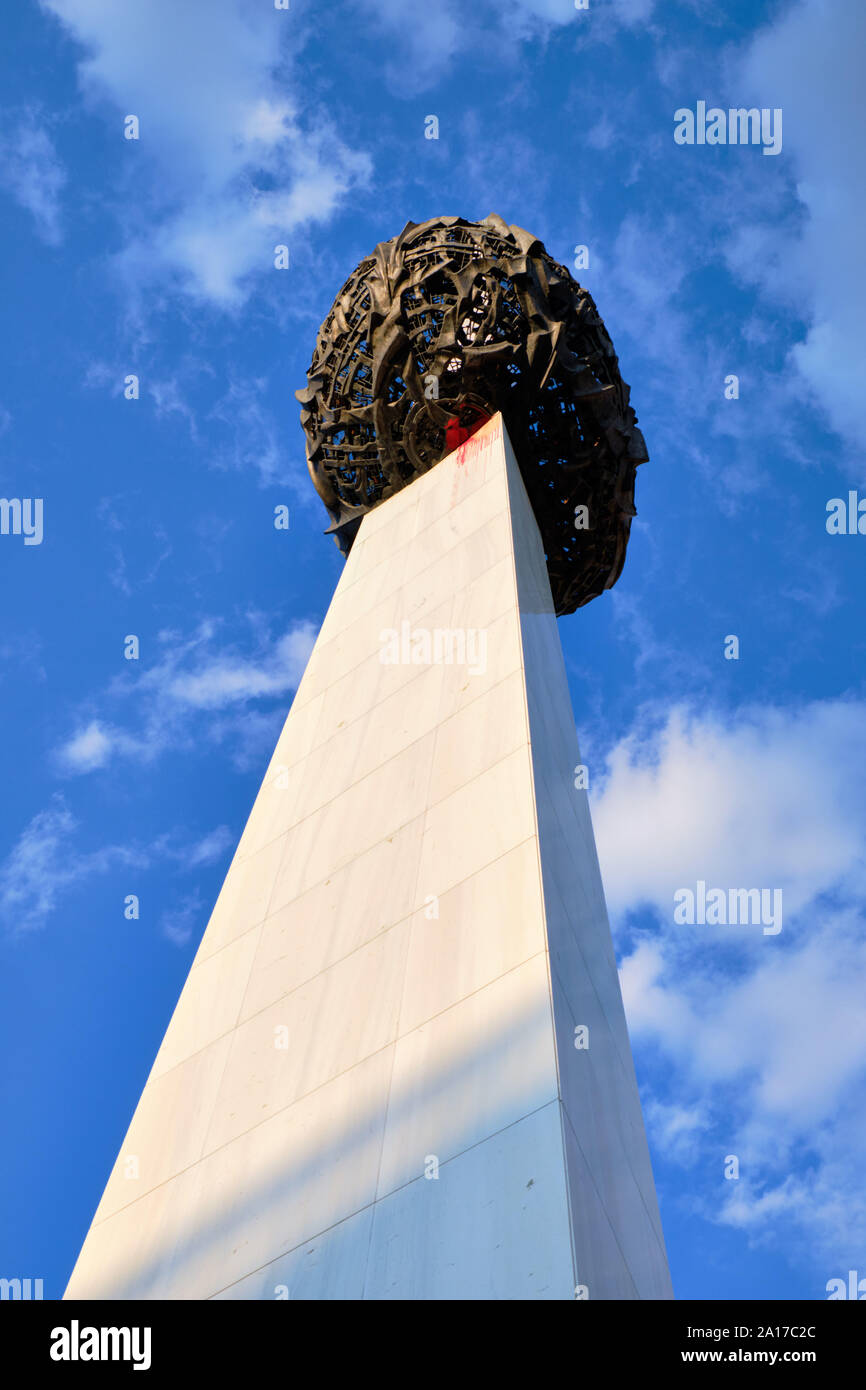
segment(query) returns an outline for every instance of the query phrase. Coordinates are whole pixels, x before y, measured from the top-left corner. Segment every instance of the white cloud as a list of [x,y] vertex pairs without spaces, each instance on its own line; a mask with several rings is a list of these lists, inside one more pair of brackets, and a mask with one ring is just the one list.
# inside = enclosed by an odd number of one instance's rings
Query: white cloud
[[811,935],[785,952],[767,948],[753,969],[726,979],[705,962],[676,960],[668,942],[643,940],[623,964],[622,985],[632,1034],[651,1038],[678,1062],[681,1080],[691,1085],[732,1084],[748,1086],[752,1112],[743,1128],[750,1147],[759,1142],[763,1148],[782,1143],[779,1121],[787,1121],[799,1131],[833,1117],[841,1097],[866,1073],[866,1012],[862,1000],[862,983],[866,962],[866,937],[861,924],[829,912]]
[[[631,950],[622,963],[621,979],[631,1034],[645,1050],[645,1061],[660,1056],[646,1117],[655,1144],[673,1162],[720,1166],[720,1153],[739,1156],[742,1180],[706,1189],[693,1203],[706,1216],[807,1260],[824,1260],[831,1278],[866,1240],[866,1202],[857,1197],[863,1160],[862,1109],[866,1102],[866,1018],[862,982],[866,973],[866,796],[866,705],[856,700],[826,700],[795,709],[750,708],[732,717],[677,708],[660,724],[648,717],[612,751],[593,812],[608,902],[619,921],[649,907],[654,924],[633,917]],[[710,886],[782,886],[786,923],[779,937],[764,937],[759,930],[673,924],[672,892],[703,878]]]
[[61,754],[63,760],[70,769],[78,771],[89,771],[105,765],[110,755],[113,742],[112,734],[97,720],[93,720],[82,728],[64,745]]
[[[286,696],[298,686],[314,643],[317,629],[307,620],[294,623],[274,641],[261,632],[254,635],[254,653],[245,656],[235,647],[217,647],[215,624],[203,622],[190,638],[171,632],[160,633],[160,655],[154,664],[139,671],[124,671],[102,698],[115,712],[115,717],[90,716],[55,752],[61,769],[70,774],[86,773],[112,765],[121,759],[151,762],[170,747],[192,746],[206,736],[219,742],[244,738],[249,702]],[[132,728],[124,727],[120,719],[123,703],[133,695],[136,721]],[[197,711],[217,712],[222,716],[205,730]]]
[[208,865],[218,862],[235,843],[235,836],[227,826],[221,825],[188,847],[178,852],[184,863],[189,867]]
[[[863,1085],[852,1087],[850,1096],[844,1097],[834,1122],[803,1133],[800,1138],[801,1151],[809,1155],[810,1163],[797,1171],[779,1172],[773,1181],[754,1177],[747,1171],[738,1182],[726,1183],[727,1194],[716,1219],[746,1234],[751,1243],[769,1246],[788,1245],[814,1276],[815,1296],[824,1297],[828,1278],[846,1277],[850,1267],[863,1271],[863,1249],[866,1242],[866,1201],[862,1180],[863,1156],[862,1117],[865,1098]],[[795,1167],[786,1151],[789,1168]]]
[[80,838],[81,825],[59,796],[48,808],[36,814],[27,825],[0,866],[0,924],[11,935],[43,928],[67,892],[77,884],[124,866],[144,870],[157,860],[172,860],[183,870],[216,864],[234,843],[234,836],[227,826],[220,826],[190,842],[185,842],[182,833],[173,831],[148,844],[106,845],[94,851],[83,849]]
[[656,1145],[666,1156],[684,1165],[690,1165],[699,1157],[701,1145],[708,1121],[705,1107],[696,1104],[685,1106],[677,1102],[667,1104],[651,1097],[643,1106],[645,1119],[653,1134]]
[[33,817],[0,867],[0,921],[10,933],[16,934],[41,928],[55,909],[62,894],[73,884],[122,864],[141,865],[147,857],[134,847],[107,846],[95,852],[74,852],[72,847],[77,821],[59,798],[52,806]]
[[149,380],[146,388],[154,402],[155,413],[158,419],[176,414],[186,421],[191,440],[198,444],[198,426],[195,413],[183,396],[178,380],[174,378]]
[[265,403],[266,381],[261,378],[246,378],[236,375],[229,381],[227,389],[210,411],[208,418],[225,427],[228,437],[225,443],[217,446],[211,457],[212,466],[255,471],[262,487],[288,485],[307,502],[310,497],[309,476],[301,448],[294,459],[287,455],[284,442],[284,433]]
[[61,241],[60,195],[68,178],[38,110],[29,109],[14,116],[8,112],[0,127],[0,187],[12,196],[33,218],[39,235],[48,245],[57,246]]
[[607,113],[603,113],[597,122],[586,132],[585,143],[591,148],[603,152],[611,148],[615,143],[617,136],[616,128]]
[[769,886],[783,888],[786,911],[795,914],[831,888],[862,895],[866,886],[863,846],[866,841],[866,802],[863,795],[863,771],[866,764],[866,707],[857,700],[818,701],[794,712],[763,707],[740,711],[736,722],[680,708],[672,710],[662,728],[649,726],[619,743],[608,759],[604,785],[592,808],[609,902],[615,914],[641,904],[652,904],[666,921],[672,918],[674,891],[701,878],[717,886]]
[[654,12],[656,0],[591,0],[585,10],[578,11],[574,0],[509,0],[510,9],[519,12],[529,20],[542,21],[554,26],[562,26],[574,21],[588,29],[595,21],[599,29],[609,31],[615,27],[637,28],[648,24]]
[[297,686],[305,668],[316,633],[310,623],[300,623],[282,636],[276,643],[272,654],[264,661],[243,659],[236,656],[216,659],[198,670],[170,677],[165,687],[170,697],[179,703],[203,709],[218,709],[234,702],[281,694]]
[[408,13],[406,0],[363,0],[364,8],[376,24],[387,31],[396,56],[383,67],[393,88],[408,95],[429,89],[447,73],[457,59],[489,51],[497,59],[508,53],[512,60],[517,54],[516,44],[543,39],[568,27],[575,36],[608,43],[620,28],[637,28],[650,23],[656,0],[593,0],[586,11],[578,11],[573,0],[475,0],[475,5],[460,4],[458,0],[428,0]]
[[834,430],[860,447],[863,385],[866,374],[866,345],[862,327],[866,314],[866,281],[862,268],[862,229],[866,220],[866,111],[863,100],[863,54],[866,43],[866,12],[860,0],[837,0],[830,15],[824,0],[803,0],[788,7],[752,40],[733,77],[755,104],[784,109],[784,158],[794,164],[797,196],[807,213],[799,234],[783,233],[776,222],[756,229],[751,249],[739,240],[732,245],[731,262],[744,277],[757,280],[770,293],[805,311],[810,321],[805,341],[794,347],[791,358],[803,381],[820,401]]
[[154,756],[157,750],[148,739],[132,736],[109,723],[96,719],[92,719],[80,728],[58,749],[57,755],[62,769],[71,774],[85,773],[106,767],[120,757],[139,758],[144,761]]
[[171,908],[162,913],[160,919],[160,930],[165,937],[179,947],[187,943],[196,929],[204,925],[204,906],[200,893],[196,889],[193,893],[185,895]]
[[438,79],[467,42],[472,27],[465,9],[461,12],[453,0],[428,0],[414,9],[409,17],[404,0],[363,0],[363,7],[373,23],[389,32],[394,58],[383,66],[392,85],[407,92],[424,91]]
[[617,20],[626,27],[633,28],[648,24],[653,15],[655,7],[655,0],[612,0],[612,7]]
[[[651,1097],[644,1114],[655,1147],[673,1162],[720,1174],[722,1155],[732,1153],[740,1160],[740,1179],[720,1187],[692,1185],[691,1208],[810,1265],[824,1261],[819,1286],[861,1257],[866,1238],[866,1200],[862,1195],[863,1139],[862,1116],[866,1103],[866,1019],[862,983],[866,969],[866,933],[862,917],[824,910],[807,936],[765,954],[751,969],[739,960],[735,975],[724,975],[694,951],[687,958],[664,932],[659,940],[644,939],[623,964],[622,983],[630,1031],[638,1046],[658,1050],[664,1059],[665,1098]],[[680,1111],[693,1120],[677,1128]]]
[[350,190],[370,176],[369,157],[347,146],[327,120],[303,115],[277,74],[293,32],[280,11],[235,0],[152,0],[146,5],[119,6],[112,0],[40,0],[87,52],[78,67],[82,89],[95,108],[112,107],[119,142],[123,143],[122,121],[130,113],[140,120],[140,141],[129,142],[128,159],[139,161],[139,181],[148,180],[153,207],[144,233],[130,223],[120,265],[132,288],[161,277],[192,296],[227,309],[239,307],[249,292],[253,273],[273,273],[274,245],[302,229],[330,218]]

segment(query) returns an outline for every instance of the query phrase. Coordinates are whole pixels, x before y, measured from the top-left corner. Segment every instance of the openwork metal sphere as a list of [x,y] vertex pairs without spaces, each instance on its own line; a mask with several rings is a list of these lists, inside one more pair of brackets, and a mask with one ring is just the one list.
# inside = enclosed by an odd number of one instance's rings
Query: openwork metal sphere
[[556,613],[570,613],[612,585],[622,571],[634,504],[635,467],[648,457],[611,342],[591,296],[529,233],[493,215],[476,224],[453,216],[407,225],[399,236],[376,247],[348,278],[319,332],[305,390],[298,391],[310,474],[333,520],[330,531],[346,554],[364,514],[440,461],[464,437],[498,410],[502,413],[541,532]]

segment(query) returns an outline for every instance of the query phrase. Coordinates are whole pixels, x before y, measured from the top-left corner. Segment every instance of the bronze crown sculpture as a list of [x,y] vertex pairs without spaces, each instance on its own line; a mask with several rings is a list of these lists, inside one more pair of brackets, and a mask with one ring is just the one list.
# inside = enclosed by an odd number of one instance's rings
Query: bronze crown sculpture
[[525,231],[492,214],[479,224],[448,216],[406,226],[398,237],[378,245],[348,278],[319,332],[305,390],[298,391],[311,478],[333,521],[330,531],[347,554],[364,514],[436,464],[483,421],[501,410],[542,536],[556,613],[568,614],[614,584],[623,568],[633,509],[635,468],[648,457],[612,345],[590,294]]

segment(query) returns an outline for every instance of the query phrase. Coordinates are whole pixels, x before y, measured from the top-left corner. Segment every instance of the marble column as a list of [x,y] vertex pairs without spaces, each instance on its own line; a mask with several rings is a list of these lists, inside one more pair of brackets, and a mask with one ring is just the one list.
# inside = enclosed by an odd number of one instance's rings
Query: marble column
[[587,801],[574,782],[580,756],[540,535],[500,415],[449,457],[365,517],[66,1292],[80,1298],[379,1299],[612,1299],[672,1297],[666,1255]]

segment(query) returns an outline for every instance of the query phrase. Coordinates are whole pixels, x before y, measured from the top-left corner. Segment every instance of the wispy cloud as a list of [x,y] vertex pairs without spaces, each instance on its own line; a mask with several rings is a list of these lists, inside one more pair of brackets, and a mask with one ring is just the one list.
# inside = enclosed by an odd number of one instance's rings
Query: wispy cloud
[[131,223],[118,267],[130,290],[141,296],[154,281],[222,309],[237,309],[248,296],[255,276],[274,272],[274,247],[300,230],[329,220],[354,186],[364,183],[372,170],[367,154],[351,148],[321,114],[303,112],[300,84],[295,97],[285,79],[293,30],[284,12],[230,0],[153,0],[146,6],[117,7],[112,0],[40,0],[87,51],[78,68],[81,86],[95,110],[110,110],[122,145],[122,122],[129,113],[139,118],[140,140],[128,143],[128,157],[137,161],[139,188],[149,189],[151,208],[145,233]]
[[750,254],[736,263],[739,271],[777,298],[806,306],[811,321],[805,339],[791,350],[791,362],[814,398],[820,401],[833,428],[859,448],[862,434],[862,385],[866,372],[866,348],[862,327],[866,313],[866,283],[862,268],[862,228],[866,219],[866,114],[863,101],[862,56],[866,42],[866,12],[859,0],[836,0],[830,23],[824,0],[798,0],[755,36],[742,56],[741,80],[755,102],[784,109],[786,154],[796,169],[796,195],[807,214],[795,236],[780,236],[777,221],[760,225],[760,255]]
[[179,947],[186,944],[196,930],[204,925],[203,916],[205,909],[201,894],[196,890],[181,897],[179,901],[160,915],[160,931],[166,938]]
[[[739,1156],[742,1178],[721,1188],[708,1183],[696,1202],[703,1215],[806,1258],[844,1267],[866,1237],[866,1203],[854,1198],[862,1146],[854,1116],[866,1103],[866,1015],[861,991],[866,962],[866,924],[858,913],[866,890],[866,813],[861,792],[866,764],[866,707],[860,701],[828,700],[795,709],[751,708],[731,717],[681,707],[654,725],[647,719],[612,751],[593,813],[608,899],[626,952],[621,974],[630,1030],[648,1058],[659,1057],[646,1117],[657,1146],[671,1161],[720,1175],[724,1154]],[[781,887],[785,925],[780,935],[766,938],[759,929],[674,924],[673,893],[700,880],[717,887]]]
[[47,245],[58,246],[62,240],[60,196],[67,181],[67,175],[49,134],[43,114],[37,108],[28,108],[22,112],[7,112],[0,122],[0,187],[32,216],[38,234]]
[[[235,645],[218,645],[216,624],[204,621],[189,638],[177,632],[163,632],[159,638],[159,655],[154,664],[136,672],[124,672],[96,702],[108,712],[88,716],[55,751],[60,769],[69,774],[86,773],[112,766],[125,759],[148,763],[171,747],[191,746],[203,737],[202,711],[221,716],[208,727],[206,736],[221,741],[245,735],[249,703],[284,696],[298,687],[317,633],[313,623],[301,619],[274,640],[260,631],[253,633],[253,652],[245,654]],[[126,725],[120,721],[125,709],[133,712]]]
[[577,10],[574,0],[476,0],[472,7],[455,0],[431,0],[409,13],[405,0],[362,0],[371,21],[388,34],[394,56],[384,67],[391,88],[407,96],[430,88],[451,71],[455,62],[469,54],[478,63],[491,49],[499,59],[508,51],[513,60],[520,58],[520,44],[554,35],[569,27],[577,38],[609,43],[620,28],[635,29],[650,23],[657,0],[595,0],[584,10]]
[[410,20],[403,0],[362,0],[364,9],[372,23],[388,34],[393,56],[384,68],[391,86],[400,92],[424,91],[433,85],[468,41],[472,27],[470,14],[451,0],[431,0],[414,10]]
[[62,800],[57,799],[52,806],[33,817],[0,867],[0,921],[8,932],[18,934],[43,927],[55,908],[61,896],[71,885],[120,865],[140,865],[147,860],[137,849],[114,845],[88,853],[71,853],[69,848],[78,824]]
[[235,838],[227,826],[219,826],[196,839],[187,839],[182,832],[165,833],[152,843],[107,844],[90,851],[82,843],[82,826],[61,797],[56,797],[50,805],[32,818],[0,865],[0,925],[8,934],[16,935],[44,928],[68,892],[81,883],[124,867],[144,870],[157,861],[173,861],[181,871],[212,865],[224,858]]
[[175,850],[176,856],[189,867],[205,866],[218,862],[235,843],[235,836],[227,826],[220,825],[191,845]]
[[266,403],[267,382],[262,378],[245,378],[236,374],[210,411],[209,418],[223,428],[227,437],[224,442],[218,442],[212,456],[213,466],[250,471],[257,475],[261,486],[286,485],[305,500],[310,496],[309,477],[301,450],[296,449],[293,457],[286,448],[284,434]]

